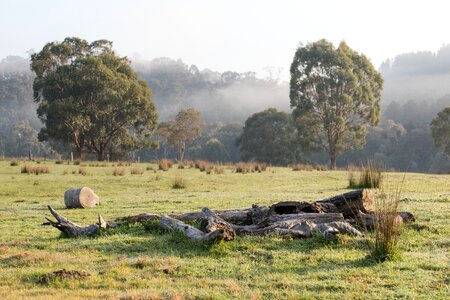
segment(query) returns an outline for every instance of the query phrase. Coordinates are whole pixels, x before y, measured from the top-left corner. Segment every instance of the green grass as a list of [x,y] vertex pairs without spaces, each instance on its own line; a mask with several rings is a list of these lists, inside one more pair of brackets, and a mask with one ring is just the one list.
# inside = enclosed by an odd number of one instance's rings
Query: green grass
[[[106,166],[91,167],[43,162],[50,170],[49,174],[20,174],[20,168],[26,162],[20,161],[18,166],[10,166],[10,161],[0,161],[0,299],[29,298],[43,298],[91,299],[106,298],[138,299],[169,298],[267,299],[282,298],[357,299],[378,298],[445,299],[450,297],[449,284],[449,267],[450,229],[448,225],[450,197],[450,175],[406,174],[400,210],[412,211],[417,217],[416,224],[403,227],[399,243],[403,255],[400,261],[377,263],[368,257],[369,253],[364,238],[343,237],[335,242],[329,242],[318,236],[308,240],[293,240],[276,237],[239,237],[233,242],[208,245],[190,242],[181,235],[165,232],[152,223],[144,224],[127,224],[111,230],[96,238],[86,239],[63,239],[55,228],[40,225],[49,214],[45,206],[50,205],[73,221],[82,224],[94,223],[99,212],[107,221],[122,216],[144,213],[165,213],[197,211],[206,206],[212,209],[247,207],[254,203],[267,205],[282,200],[316,200],[348,191],[347,171],[293,171],[289,168],[267,168],[266,172],[241,174],[225,168],[223,175],[207,174],[194,168],[176,169],[153,172],[157,165],[137,176],[129,173],[134,166],[145,169],[148,164],[125,166],[125,176],[112,176],[115,167],[110,163]],[[64,208],[63,195],[66,189],[83,186],[90,186],[101,198],[100,205],[92,209],[68,210]],[[60,269],[73,270],[91,274],[85,279],[56,280],[44,285],[39,283],[43,275]],[[172,185],[178,175],[190,181],[187,189],[173,189]],[[402,182],[403,174],[392,174],[388,177],[393,181]],[[79,167],[84,167],[90,176],[78,174]]]

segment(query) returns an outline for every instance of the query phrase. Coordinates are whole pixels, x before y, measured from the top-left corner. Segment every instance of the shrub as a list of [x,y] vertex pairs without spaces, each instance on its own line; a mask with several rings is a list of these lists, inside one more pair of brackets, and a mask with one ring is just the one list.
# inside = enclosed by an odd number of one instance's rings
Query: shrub
[[179,176],[176,176],[173,182],[172,187],[174,189],[183,189],[187,187],[187,181],[183,178]]
[[81,161],[80,160],[76,160],[72,163],[75,165],[80,165],[81,163]]
[[173,162],[171,160],[165,159],[163,159],[159,161],[159,170],[167,171],[173,166]]
[[114,176],[124,176],[125,174],[125,169],[123,168],[114,168],[112,174]]
[[131,167],[130,173],[134,175],[141,175],[145,172],[144,171],[142,168],[138,167],[133,167],[132,169]]
[[398,240],[402,223],[402,219],[398,214],[398,208],[401,197],[401,190],[404,180],[399,187],[393,189],[389,187],[388,188],[382,187],[380,194],[375,200],[374,213],[374,234],[368,243],[371,257],[378,261],[394,260],[400,257],[400,253],[398,245]]
[[10,163],[10,166],[18,166],[19,164],[20,163],[16,160],[12,160]]
[[64,161],[62,160],[57,160],[56,159],[55,164],[64,164]]

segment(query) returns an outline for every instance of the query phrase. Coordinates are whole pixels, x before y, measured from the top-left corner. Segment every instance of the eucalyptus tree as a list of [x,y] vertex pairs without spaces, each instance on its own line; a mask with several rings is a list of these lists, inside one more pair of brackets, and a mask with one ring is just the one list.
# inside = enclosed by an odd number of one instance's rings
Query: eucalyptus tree
[[337,156],[344,151],[350,148],[359,148],[364,145],[367,124],[375,125],[379,123],[380,115],[380,102],[383,80],[380,73],[376,71],[369,59],[365,56],[353,50],[343,41],[336,49],[332,43],[326,40],[319,41],[302,46],[297,49],[290,69],[291,76],[290,85],[290,100],[301,143],[307,147],[325,150],[329,154],[331,168],[335,168]]
[[77,38],[67,38],[62,42],[53,42],[46,44],[40,52],[31,56],[31,69],[37,74],[33,84],[34,99],[38,104],[37,112],[44,125],[39,134],[40,140],[53,139],[73,144],[80,158],[84,151],[96,154],[99,160],[104,160],[107,149],[112,145],[129,150],[137,149],[146,145],[149,137],[157,126],[157,114],[155,106],[151,99],[151,91],[145,81],[138,79],[137,75],[130,66],[130,61],[125,57],[120,57],[112,50],[112,42],[105,40],[100,40],[89,43],[85,40]]

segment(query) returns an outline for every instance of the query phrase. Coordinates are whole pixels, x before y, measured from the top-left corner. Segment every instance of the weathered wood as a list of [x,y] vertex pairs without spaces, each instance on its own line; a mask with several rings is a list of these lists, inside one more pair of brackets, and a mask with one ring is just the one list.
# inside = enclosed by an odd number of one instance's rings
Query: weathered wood
[[269,213],[279,215],[287,214],[310,213],[337,213],[339,212],[335,205],[331,203],[325,203],[298,201],[282,201],[284,202],[279,202],[270,206]]
[[208,233],[216,231],[220,229],[223,230],[223,239],[226,241],[230,241],[235,239],[236,233],[232,227],[231,224],[225,221],[219,217],[212,211],[207,208],[203,208],[202,211],[205,217],[201,222],[200,227],[201,230]]
[[67,190],[64,194],[64,203],[67,208],[91,208],[99,204],[99,196],[95,194],[93,190],[88,187],[84,187],[80,188],[76,188]]
[[308,220],[293,219],[284,221],[277,222],[265,227],[259,227],[256,225],[249,225],[245,226],[237,225],[231,225],[238,235],[263,235],[272,234],[287,235],[296,238],[308,238],[318,233],[322,234],[327,238],[336,238],[337,235],[345,233],[360,236],[363,234],[347,222],[340,221],[317,224]]
[[353,191],[332,197],[322,200],[315,202],[321,204],[326,203],[330,203],[334,205],[337,209],[337,210],[343,214],[345,218],[355,218],[359,211],[366,213],[370,212],[375,196],[373,191],[369,189],[359,189]]
[[[252,222],[250,214],[250,207],[245,209],[218,210],[213,211],[216,215],[225,221],[232,223],[239,224],[251,224]],[[130,221],[133,222],[143,222],[151,220],[159,220],[161,216],[154,214],[146,213],[141,214],[137,215],[122,217],[115,220],[118,222]],[[204,218],[204,214],[201,212],[188,212],[190,213],[176,214],[169,214],[168,216],[175,219],[188,222],[200,220]]]
[[55,218],[57,222],[52,221],[46,217],[48,222],[42,224],[45,225],[50,225],[56,228],[62,232],[70,238],[83,237],[93,236],[99,233],[100,229],[106,229],[107,224],[100,214],[98,217],[98,223],[93,224],[86,226],[81,226],[71,221],[58,213],[50,206],[47,207],[51,213]]
[[175,231],[180,231],[184,233],[186,237],[192,240],[197,241],[210,241],[225,240],[226,236],[223,229],[219,229],[212,232],[206,233],[198,229],[179,220],[177,220],[166,215],[162,215],[160,221],[160,226],[165,229]]
[[328,214],[320,213],[300,213],[298,214],[273,215],[270,215],[267,219],[267,223],[269,224],[278,222],[282,221],[295,220],[305,221],[307,220],[313,222],[317,224],[333,222],[344,221],[343,213],[326,213]]
[[[370,230],[374,229],[375,224],[376,220],[376,214],[372,212],[373,213],[367,214],[360,211],[359,211],[356,218],[355,219],[358,225],[362,227]],[[413,214],[409,212],[398,212],[396,217],[395,217],[394,221],[397,226],[401,226],[403,223],[414,222],[415,222],[415,218]]]

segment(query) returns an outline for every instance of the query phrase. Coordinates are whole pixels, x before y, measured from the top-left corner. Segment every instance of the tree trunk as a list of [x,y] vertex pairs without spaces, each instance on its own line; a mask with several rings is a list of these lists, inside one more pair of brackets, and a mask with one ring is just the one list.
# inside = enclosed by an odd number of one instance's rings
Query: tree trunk
[[99,204],[99,197],[95,194],[93,190],[87,187],[77,188],[67,190],[64,194],[64,203],[67,208],[91,208]]
[[76,147],[75,155],[76,153],[75,158],[76,160],[80,160],[81,162],[82,158],[82,148],[80,147]]
[[353,191],[322,200],[315,202],[320,204],[329,203],[333,204],[337,209],[337,210],[343,214],[345,218],[355,218],[360,210],[362,213],[368,213],[370,210],[374,201],[375,196],[373,191],[369,189],[359,189]]
[[330,167],[332,170],[336,170],[336,153],[334,149],[333,148],[330,152]]
[[65,234],[68,238],[86,237],[93,236],[99,233],[101,229],[107,229],[107,224],[100,214],[98,217],[98,223],[85,226],[81,226],[77,224],[72,222],[63,216],[58,213],[49,205],[48,208],[53,216],[56,218],[57,222],[55,222],[47,218],[46,218],[48,222],[42,224],[45,225],[50,225],[56,228]]

